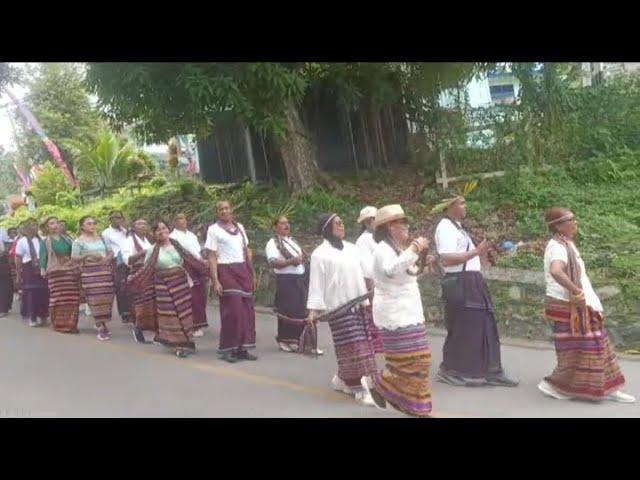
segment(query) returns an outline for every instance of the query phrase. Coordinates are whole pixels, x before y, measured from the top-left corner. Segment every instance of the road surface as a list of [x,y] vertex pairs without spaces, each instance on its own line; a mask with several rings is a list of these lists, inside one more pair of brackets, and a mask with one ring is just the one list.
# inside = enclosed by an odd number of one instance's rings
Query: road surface
[[[14,313],[0,320],[0,417],[312,417],[407,418],[392,410],[383,411],[360,406],[347,396],[333,391],[328,384],[336,368],[327,324],[319,327],[320,343],[327,353],[318,359],[280,352],[274,341],[276,322],[274,316],[264,313],[257,314],[258,361],[228,364],[218,359],[216,352],[219,324],[217,307],[209,305],[210,327],[204,337],[196,339],[198,353],[186,359],[176,358],[161,346],[134,344],[129,326],[122,324],[116,314],[111,325],[112,341],[97,342],[91,319],[81,315],[79,336],[53,332],[49,327],[29,328]],[[521,386],[513,389],[492,387],[463,388],[432,382],[432,395],[436,416],[445,417],[640,417],[640,403],[629,405],[608,402],[597,404],[575,401],[564,402],[544,397],[536,389],[537,382],[555,366],[554,351],[502,345],[503,362],[508,372],[521,379]],[[621,364],[629,384],[628,392],[640,397],[640,362],[622,359]],[[430,331],[433,363],[430,374],[433,379],[441,358],[442,336]]]

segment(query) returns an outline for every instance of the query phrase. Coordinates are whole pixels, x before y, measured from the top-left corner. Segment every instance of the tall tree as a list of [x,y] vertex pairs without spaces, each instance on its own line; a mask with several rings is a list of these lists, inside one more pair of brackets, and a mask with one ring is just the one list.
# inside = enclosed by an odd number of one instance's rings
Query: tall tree
[[316,184],[315,144],[302,118],[300,107],[302,100],[321,82],[332,85],[339,100],[348,111],[367,105],[377,107],[394,101],[403,103],[417,111],[425,98],[446,87],[472,69],[473,63],[461,68],[456,64],[333,63],[261,63],[157,64],[111,64],[103,63],[89,64],[87,79],[112,123],[133,124],[140,134],[153,141],[166,141],[175,134],[192,132],[201,135],[209,135],[214,124],[226,115],[232,115],[256,130],[274,135],[281,151],[288,182],[294,191],[306,191]]
[[[102,121],[91,101],[85,85],[82,65],[70,63],[48,63],[37,65],[25,83],[29,91],[24,101],[49,137],[58,147],[62,156],[72,170],[76,156],[70,144],[74,141],[89,141],[106,128],[106,124]],[[17,116],[18,138],[18,152],[31,163],[41,164],[50,159],[50,154],[22,117]]]

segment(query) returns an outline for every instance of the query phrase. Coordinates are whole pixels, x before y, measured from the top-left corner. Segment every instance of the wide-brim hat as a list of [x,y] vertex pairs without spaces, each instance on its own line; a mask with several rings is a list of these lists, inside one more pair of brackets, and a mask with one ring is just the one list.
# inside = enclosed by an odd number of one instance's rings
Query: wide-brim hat
[[445,211],[454,204],[459,201],[464,200],[463,196],[458,195],[451,198],[449,198],[436,205],[431,211],[431,214],[436,214],[441,213]]
[[392,205],[388,205],[381,208],[377,211],[374,224],[376,228],[382,225],[401,219],[407,218],[407,217],[400,204],[394,204]]
[[361,223],[365,220],[369,218],[375,218],[378,210],[376,207],[370,206],[365,206],[360,212],[359,219],[358,217],[357,223]]

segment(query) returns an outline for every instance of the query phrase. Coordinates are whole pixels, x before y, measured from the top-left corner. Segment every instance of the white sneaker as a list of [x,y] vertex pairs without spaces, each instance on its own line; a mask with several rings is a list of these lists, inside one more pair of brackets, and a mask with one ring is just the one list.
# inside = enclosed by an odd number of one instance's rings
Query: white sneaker
[[318,348],[315,349],[311,352],[319,356],[324,355],[324,351]]
[[204,331],[202,329],[198,329],[193,332],[193,337],[203,337],[204,335]]
[[364,390],[360,391],[355,394],[355,398],[356,402],[364,406],[373,407],[377,407],[371,395],[368,391]]
[[344,393],[349,395],[353,395],[354,393],[352,389],[348,386],[336,375],[334,375],[331,382],[332,388],[336,391]]
[[624,392],[617,390],[607,396],[607,400],[613,401],[621,403],[635,403],[637,399],[633,396]]
[[278,342],[279,349],[282,351],[286,352],[291,353],[292,351],[291,347],[287,344],[283,342]]
[[564,395],[559,392],[550,384],[546,380],[542,380],[537,387],[542,393],[553,398],[560,400],[570,400],[571,397]]
[[386,400],[379,398],[381,397],[377,391],[378,400],[382,403],[379,404],[373,396],[371,390],[373,387],[373,383],[371,377],[367,376],[361,377],[361,384],[367,394],[373,400],[375,408],[382,410],[386,409]]
[[38,321],[39,320],[29,320],[28,323],[29,327],[39,327],[40,325]]

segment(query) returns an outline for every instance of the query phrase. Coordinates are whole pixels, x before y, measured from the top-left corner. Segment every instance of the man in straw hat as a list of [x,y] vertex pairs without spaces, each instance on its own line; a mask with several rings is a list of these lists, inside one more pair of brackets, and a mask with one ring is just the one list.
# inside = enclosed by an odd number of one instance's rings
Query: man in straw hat
[[435,232],[436,247],[445,273],[442,283],[442,293],[445,306],[445,321],[448,332],[443,349],[443,360],[438,373],[438,380],[457,386],[471,386],[490,385],[516,387],[519,382],[506,376],[501,365],[500,345],[490,293],[481,273],[480,256],[486,254],[490,245],[485,239],[476,247],[469,235],[463,228],[461,223],[466,215],[466,203],[464,197],[456,196],[443,202],[434,208],[432,213],[444,212],[444,217],[439,223]]
[[[309,288],[307,304],[310,321],[314,321],[321,312],[332,312],[367,294],[360,256],[355,245],[344,240],[345,230],[343,221],[336,213],[321,215],[317,231],[324,240],[311,254]],[[349,309],[332,317],[329,321],[338,366],[338,370],[332,380],[333,389],[354,396],[357,402],[369,406],[374,406],[372,398],[361,386],[361,377],[374,374],[376,370],[374,351],[367,325],[370,321],[371,312],[365,308],[369,302],[365,299]]]
[[387,367],[373,376],[363,377],[361,382],[379,408],[385,408],[387,403],[399,410],[412,416],[427,417],[431,414],[431,395],[429,382],[430,350],[427,339],[422,301],[417,281],[417,272],[413,269],[421,254],[427,250],[430,242],[422,236],[410,241],[407,217],[400,205],[389,205],[380,209],[376,214],[374,238],[377,242],[373,260],[373,274],[375,285],[373,301],[373,319],[382,339]]

